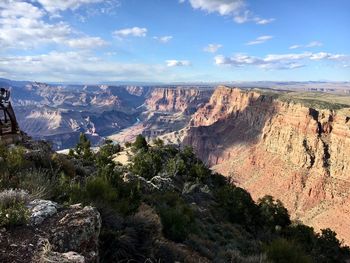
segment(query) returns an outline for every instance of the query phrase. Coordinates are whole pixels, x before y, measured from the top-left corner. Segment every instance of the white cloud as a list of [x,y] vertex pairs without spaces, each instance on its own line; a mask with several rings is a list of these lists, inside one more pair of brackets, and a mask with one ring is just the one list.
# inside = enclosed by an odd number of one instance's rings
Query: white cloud
[[255,45],[264,43],[269,40],[273,38],[273,36],[265,35],[266,36],[261,36],[252,41],[251,41],[245,44],[248,45]]
[[214,59],[216,65],[227,65],[237,67],[252,66],[256,66],[260,68],[267,69],[292,69],[299,68],[305,66],[307,61],[319,61],[323,60],[328,61],[334,61],[342,63],[343,65],[350,61],[350,56],[342,54],[336,54],[321,52],[317,53],[305,52],[306,53],[276,54],[270,54],[263,57],[259,57],[251,56],[243,54],[237,54],[231,57],[226,57],[222,55],[217,55]]
[[274,22],[275,20],[274,18],[266,19],[256,18],[253,20],[257,23],[255,24],[264,25]]
[[54,43],[63,43],[68,37],[72,32],[70,26],[62,22],[55,24],[48,24],[41,20],[33,19],[26,17],[20,17],[22,18],[0,19],[0,47],[6,49],[4,48],[9,48],[24,49],[33,48],[39,46],[43,44]]
[[[251,11],[247,9],[246,0],[188,0],[191,5],[194,9],[198,9],[210,13],[217,13],[223,16],[232,16],[235,22],[238,23],[254,22],[261,25],[269,24],[275,20],[274,18],[264,19],[254,15]],[[185,2],[185,0],[178,1],[181,3]]]
[[293,45],[288,48],[290,49],[297,49],[303,47],[300,45]]
[[189,1],[194,9],[200,9],[204,11],[206,11],[210,13],[216,12],[220,14],[221,15],[231,15],[232,13],[240,11],[244,6],[245,5],[243,0],[189,0]]
[[149,80],[154,79],[155,74],[161,76],[165,69],[164,66],[139,64],[127,64],[102,60],[103,59],[93,56],[90,52],[84,51],[75,51],[73,52],[51,52],[47,54],[32,56],[12,56],[0,57],[0,70],[2,77],[17,79],[32,79],[44,81],[93,81],[95,82],[105,80],[123,80],[128,79]]
[[60,11],[64,11],[68,9],[74,10],[78,8],[83,5],[103,2],[103,0],[36,0],[36,2],[40,3],[44,9],[51,13],[59,12]]
[[11,19],[23,17],[34,19],[36,19],[41,18],[44,14],[44,12],[35,6],[29,3],[9,0],[2,0],[0,3],[0,19],[13,18]]
[[113,34],[114,37],[121,38],[130,36],[137,37],[144,37],[147,35],[147,31],[148,31],[146,28],[134,27],[130,28],[126,28],[114,31]]
[[293,45],[289,47],[289,49],[293,49],[306,48],[310,48],[323,46],[323,43],[322,43],[318,41],[313,41],[305,45]]
[[349,56],[342,54],[335,54],[323,52],[318,52],[320,53],[313,53],[310,57],[311,60],[325,60],[323,59],[338,61],[344,61],[349,60]]
[[206,52],[215,53],[223,46],[220,44],[210,44],[203,49]]
[[47,22],[46,18],[47,14],[44,10],[40,9],[32,4],[28,2],[9,0],[0,1],[0,49],[32,49],[40,46],[49,44],[62,45],[66,45],[70,47],[87,49],[105,45],[105,41],[98,37],[92,37],[88,36],[80,37],[78,32],[71,28],[71,26],[63,22],[53,23]]
[[314,47],[319,47],[323,45],[321,42],[317,41],[313,41],[311,42],[305,46],[309,48]]
[[306,52],[307,53],[293,54],[270,54],[266,56],[263,60],[265,61],[263,62],[277,62],[282,61],[299,60],[312,57],[312,53]]
[[66,41],[67,45],[73,48],[84,49],[89,49],[101,47],[107,45],[107,42],[102,39],[98,37],[81,37],[83,38],[70,39]]
[[166,43],[167,43],[173,39],[173,36],[165,36],[159,37],[156,36],[152,38],[160,42],[161,43],[165,44]]
[[252,15],[250,11],[248,10],[246,10],[239,13],[236,13],[234,16],[234,21],[239,24],[241,24],[251,21],[251,17]]
[[166,60],[166,63],[167,67],[176,67],[189,66],[191,65],[190,61],[186,60]]
[[121,6],[121,2],[118,0],[103,0],[98,3],[98,5],[88,5],[83,9],[78,12],[75,12],[75,15],[80,15],[83,16],[79,19],[84,20],[85,20],[90,17],[93,17],[97,15],[114,15],[116,14],[116,10]]

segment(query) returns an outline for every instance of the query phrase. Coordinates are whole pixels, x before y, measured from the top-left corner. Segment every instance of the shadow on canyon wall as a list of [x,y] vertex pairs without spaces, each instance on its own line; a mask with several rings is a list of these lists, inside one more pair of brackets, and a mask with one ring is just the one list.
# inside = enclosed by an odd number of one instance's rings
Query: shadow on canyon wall
[[271,120],[276,113],[276,105],[272,97],[265,95],[260,95],[258,98],[250,97],[247,107],[240,111],[238,110],[226,115],[226,118],[219,120],[208,126],[191,127],[183,143],[186,145],[191,145],[194,149],[197,155],[205,162],[209,165],[214,165],[223,152],[236,145],[241,144],[255,144],[259,141],[266,123]]

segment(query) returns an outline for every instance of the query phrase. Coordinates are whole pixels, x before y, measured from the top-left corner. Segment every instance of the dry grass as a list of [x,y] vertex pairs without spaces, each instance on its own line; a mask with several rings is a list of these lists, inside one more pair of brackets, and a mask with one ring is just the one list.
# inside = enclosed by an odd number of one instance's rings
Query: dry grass
[[29,200],[29,196],[28,192],[25,191],[20,189],[10,189],[8,190],[4,190],[1,192],[0,193],[0,207],[5,208],[11,207],[12,206],[16,204],[24,204]]

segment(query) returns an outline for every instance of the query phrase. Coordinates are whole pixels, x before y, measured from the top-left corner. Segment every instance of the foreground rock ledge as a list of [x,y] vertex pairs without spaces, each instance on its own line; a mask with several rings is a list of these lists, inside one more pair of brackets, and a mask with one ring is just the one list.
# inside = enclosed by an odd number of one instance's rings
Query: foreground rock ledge
[[101,225],[101,218],[99,212],[94,208],[89,206],[85,207],[79,205],[75,205],[63,209],[59,209],[57,213],[46,219],[40,225],[30,226],[23,226],[10,229],[2,229],[0,233],[0,262],[4,263],[11,262],[19,262],[23,263],[28,262],[73,262],[77,263],[84,262],[89,263],[98,262],[98,241]]

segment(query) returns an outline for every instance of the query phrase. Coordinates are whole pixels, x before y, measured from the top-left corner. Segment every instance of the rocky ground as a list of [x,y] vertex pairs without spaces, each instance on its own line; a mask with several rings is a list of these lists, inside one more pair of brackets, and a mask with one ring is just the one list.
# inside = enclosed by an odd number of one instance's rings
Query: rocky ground
[[59,206],[54,202],[43,200],[35,200],[28,205],[31,212],[30,225],[7,229],[3,228],[0,233],[0,261],[4,263],[16,262],[20,263],[33,262],[45,262],[70,263],[97,262],[98,256],[98,240],[101,224],[101,219],[98,211],[91,207],[83,207],[79,205],[70,206],[65,208]]

